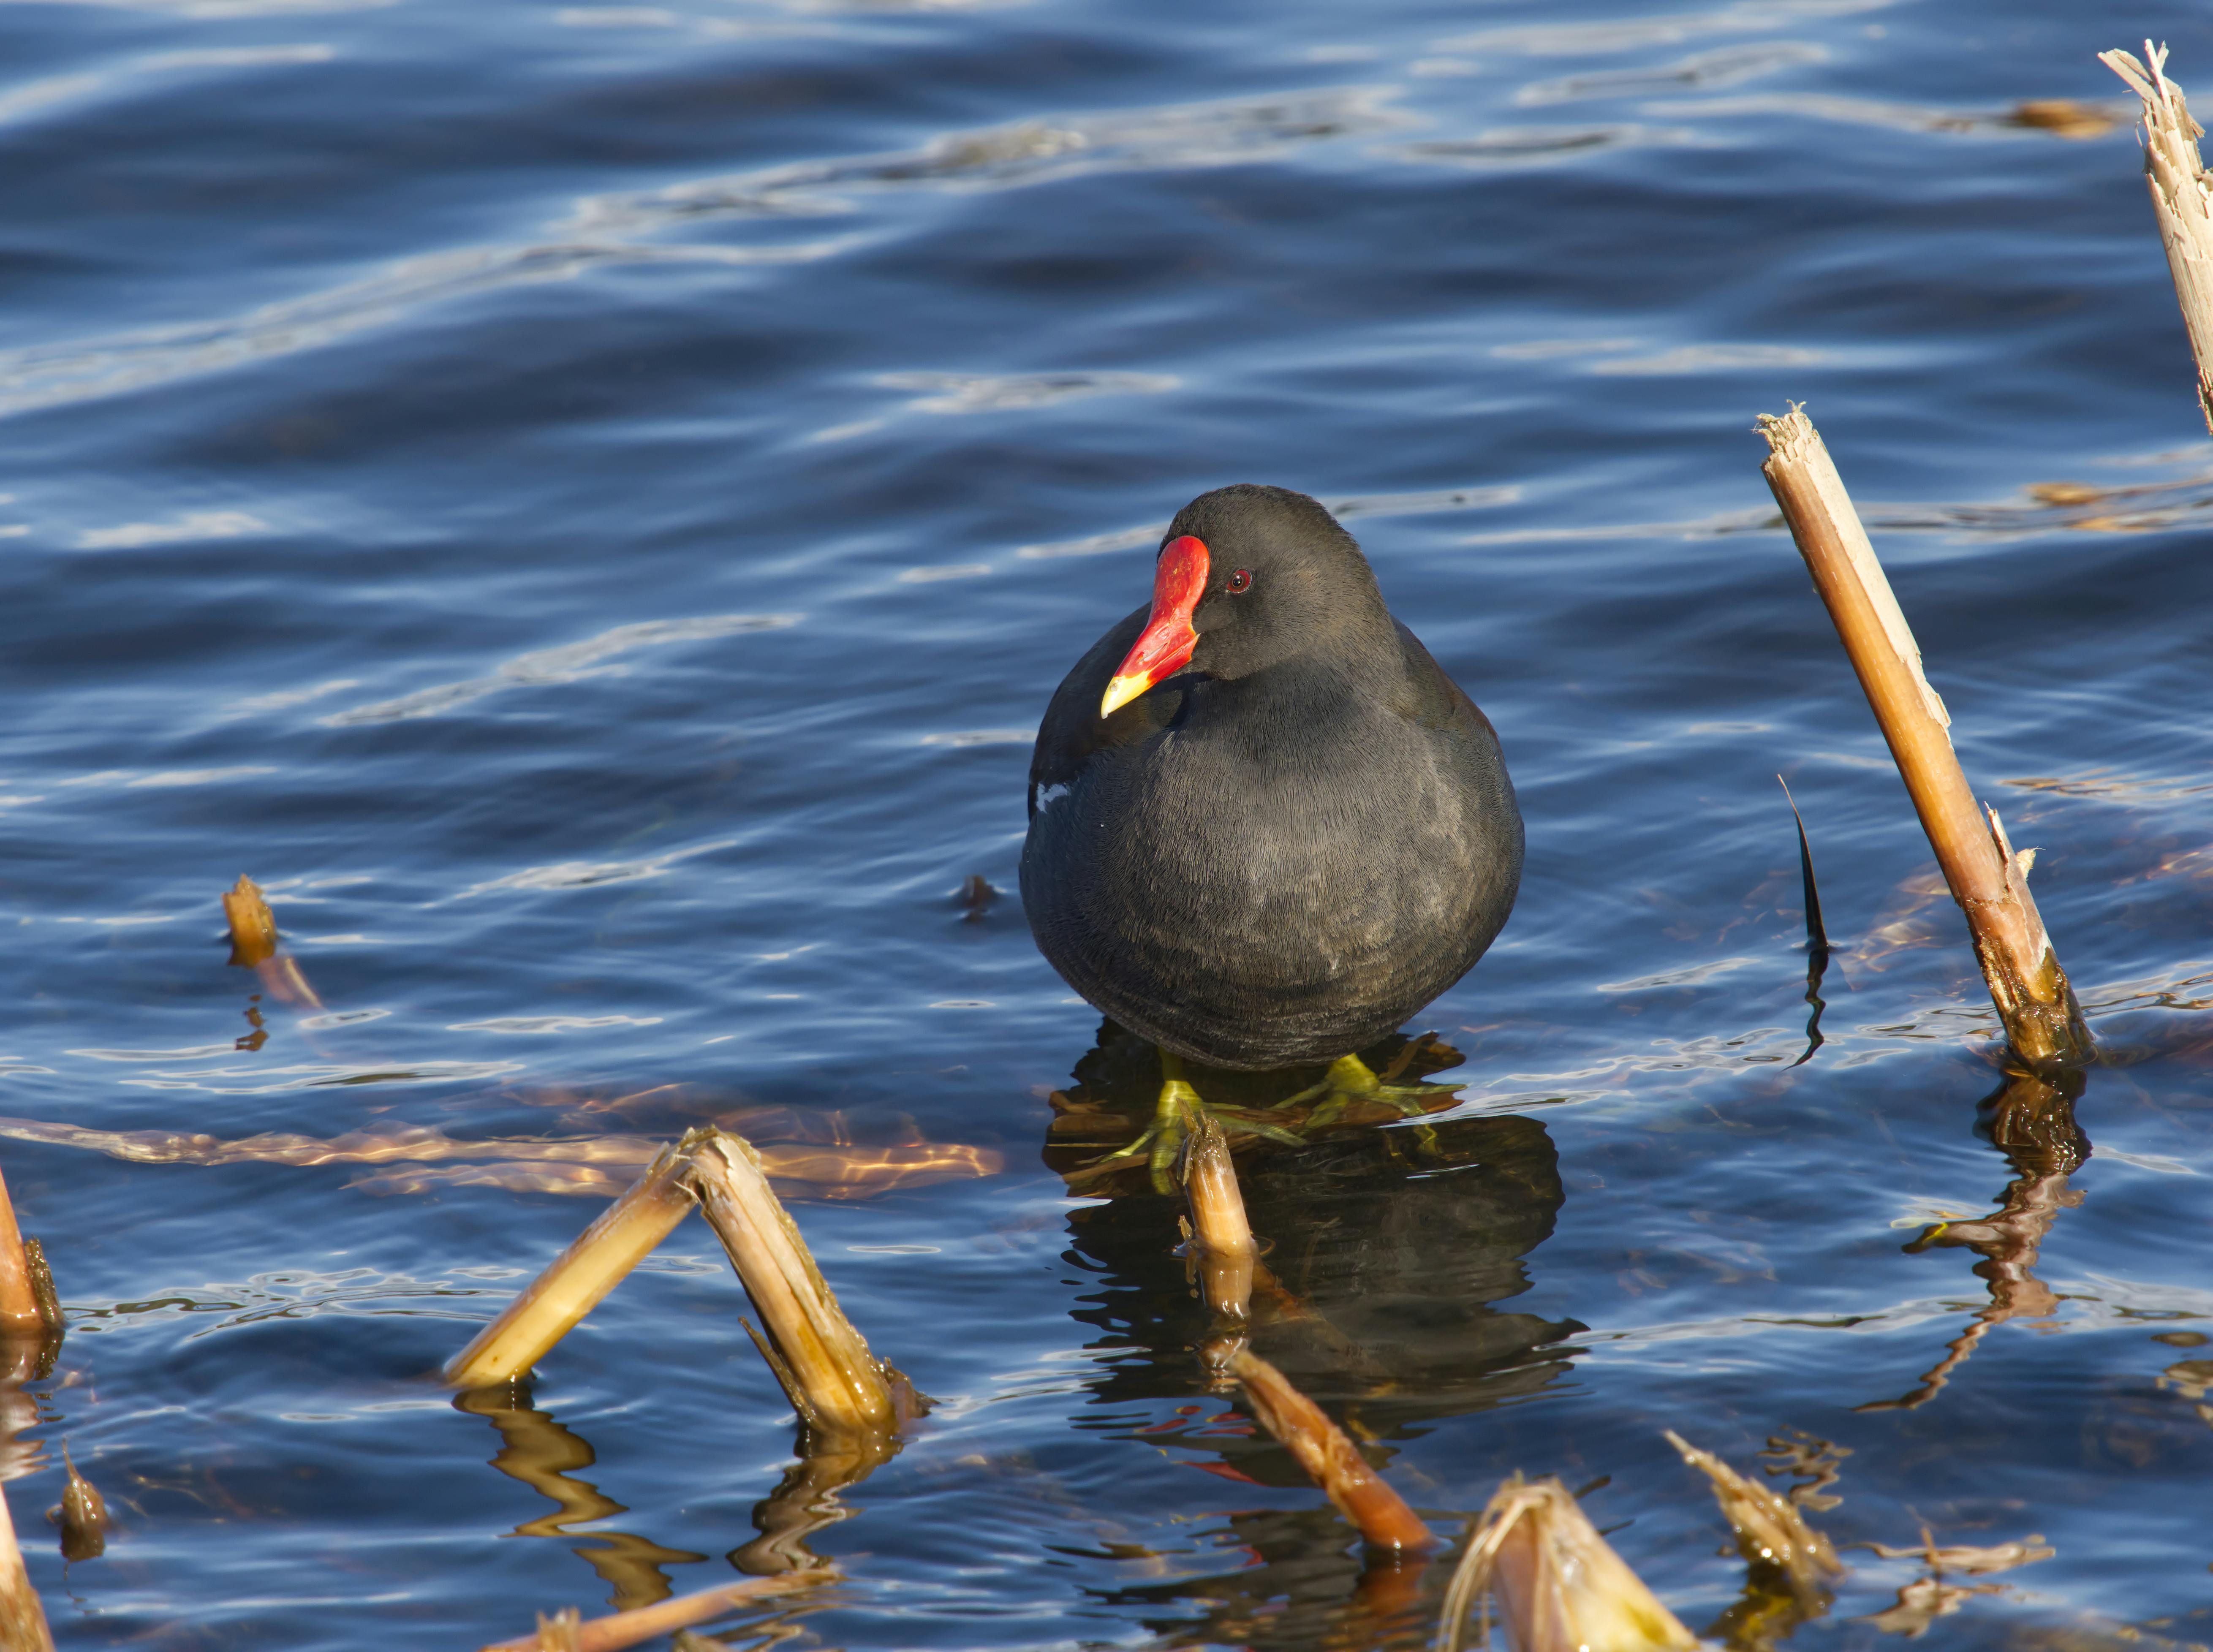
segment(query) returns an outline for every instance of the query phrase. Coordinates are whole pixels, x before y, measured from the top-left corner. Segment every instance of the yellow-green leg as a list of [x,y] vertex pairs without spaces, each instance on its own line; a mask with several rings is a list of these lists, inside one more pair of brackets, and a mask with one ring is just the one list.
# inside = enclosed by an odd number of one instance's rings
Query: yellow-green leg
[[1162,1048],[1158,1052],[1162,1077],[1153,1122],[1132,1144],[1095,1162],[1101,1165],[1145,1158],[1155,1191],[1168,1195],[1177,1191],[1174,1167],[1186,1137],[1203,1112],[1214,1113],[1229,1131],[1259,1135],[1296,1145],[1302,1139],[1289,1131],[1256,1118],[1249,1109],[1210,1106],[1184,1076],[1183,1058]]
[[1393,1108],[1404,1117],[1415,1117],[1427,1111],[1427,1103],[1436,1096],[1456,1094],[1458,1086],[1421,1082],[1408,1084],[1395,1082],[1406,1057],[1381,1077],[1356,1055],[1348,1054],[1334,1059],[1320,1082],[1277,1104],[1284,1107],[1320,1099],[1304,1123],[1308,1129],[1332,1123],[1355,1100],[1375,1100]]

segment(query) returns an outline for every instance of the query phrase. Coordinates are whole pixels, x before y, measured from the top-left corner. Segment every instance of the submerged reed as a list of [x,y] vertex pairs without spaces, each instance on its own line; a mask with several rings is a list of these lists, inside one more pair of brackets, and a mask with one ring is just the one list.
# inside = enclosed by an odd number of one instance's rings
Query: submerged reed
[[1293,1455],[1371,1546],[1386,1551],[1421,1551],[1435,1546],[1438,1540],[1393,1488],[1375,1472],[1339,1428],[1275,1367],[1248,1350],[1241,1350],[1229,1362],[1228,1371],[1239,1380],[1254,1416]]
[[837,1579],[834,1570],[823,1569],[747,1579],[600,1618],[582,1621],[573,1607],[549,1618],[540,1613],[539,1631],[483,1647],[480,1652],[614,1652],[712,1618],[757,1601],[803,1590]]

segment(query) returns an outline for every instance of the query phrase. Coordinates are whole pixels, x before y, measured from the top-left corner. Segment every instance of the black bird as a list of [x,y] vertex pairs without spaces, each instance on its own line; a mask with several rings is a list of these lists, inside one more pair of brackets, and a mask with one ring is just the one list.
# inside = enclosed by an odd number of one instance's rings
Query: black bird
[[1156,1174],[1170,1158],[1198,1099],[1181,1078],[1180,1057],[1243,1070],[1332,1061],[1324,1088],[1377,1094],[1377,1078],[1351,1054],[1393,1030],[1474,966],[1506,921],[1519,887],[1524,832],[1495,733],[1484,716],[1387,608],[1359,545],[1317,501],[1283,488],[1241,484],[1201,495],[1176,515],[1158,552],[1153,600],[1111,627],[1061,683],[1042,721],[1033,758],[1021,889],[1037,944],[1062,978],[1107,1016],[1161,1046],[1164,1083],[1149,1142]]

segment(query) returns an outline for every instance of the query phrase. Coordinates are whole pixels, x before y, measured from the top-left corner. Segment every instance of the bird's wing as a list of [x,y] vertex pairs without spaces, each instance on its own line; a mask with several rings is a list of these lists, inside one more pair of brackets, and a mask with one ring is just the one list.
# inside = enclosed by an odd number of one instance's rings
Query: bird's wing
[[1171,683],[1161,683],[1102,720],[1099,706],[1113,674],[1134,644],[1149,616],[1149,607],[1137,609],[1102,636],[1074,667],[1056,692],[1041,722],[1030,771],[1030,810],[1034,814],[1039,791],[1074,783],[1095,753],[1145,740],[1168,724],[1180,709],[1184,695]]
[[1496,735],[1488,719],[1461,687],[1440,667],[1413,633],[1394,617],[1393,621],[1405,656],[1407,670],[1404,684],[1391,701],[1397,714],[1425,728],[1440,730],[1466,722]]

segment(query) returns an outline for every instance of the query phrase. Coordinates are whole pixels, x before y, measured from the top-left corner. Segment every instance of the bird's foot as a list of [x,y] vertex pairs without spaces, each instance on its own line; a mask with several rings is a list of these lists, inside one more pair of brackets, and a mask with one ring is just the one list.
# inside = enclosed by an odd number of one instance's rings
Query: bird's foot
[[1457,1094],[1459,1086],[1424,1082],[1405,1083],[1397,1082],[1415,1045],[1410,1044],[1399,1059],[1380,1076],[1356,1055],[1348,1054],[1334,1059],[1321,1081],[1278,1103],[1279,1109],[1314,1102],[1302,1125],[1308,1131],[1333,1123],[1355,1103],[1380,1103],[1410,1119],[1430,1112],[1436,1098]]
[[1209,1105],[1184,1077],[1181,1058],[1162,1049],[1159,1053],[1163,1076],[1153,1122],[1131,1145],[1094,1161],[1093,1169],[1119,1168],[1143,1160],[1147,1163],[1155,1191],[1167,1195],[1176,1192],[1174,1168],[1185,1143],[1203,1113],[1215,1117],[1228,1131],[1258,1135],[1297,1145],[1302,1137],[1243,1108]]

